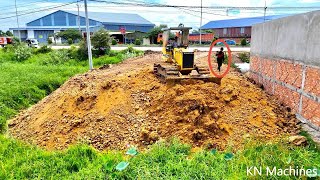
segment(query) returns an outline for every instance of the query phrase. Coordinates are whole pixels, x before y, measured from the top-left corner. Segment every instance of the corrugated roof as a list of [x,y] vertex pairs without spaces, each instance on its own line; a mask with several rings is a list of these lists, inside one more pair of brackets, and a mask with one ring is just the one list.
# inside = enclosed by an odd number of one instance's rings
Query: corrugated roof
[[[253,17],[245,18],[231,19],[212,21],[208,22],[208,23],[201,27],[201,29],[210,29],[221,28],[240,27],[246,27],[251,26],[255,24],[262,23],[264,22],[264,16],[260,16],[262,17]],[[272,20],[274,19],[278,19],[284,17],[289,16],[291,15],[274,15],[272,16],[265,16],[266,21]]]
[[[154,25],[154,24],[137,14],[125,13],[116,13],[98,12],[93,12],[89,11],[88,14],[89,19],[95,20],[104,23],[114,23],[137,24],[150,25]],[[76,11],[63,11],[73,14],[78,15],[78,12]],[[85,17],[85,12],[81,11],[79,13],[80,16]]]

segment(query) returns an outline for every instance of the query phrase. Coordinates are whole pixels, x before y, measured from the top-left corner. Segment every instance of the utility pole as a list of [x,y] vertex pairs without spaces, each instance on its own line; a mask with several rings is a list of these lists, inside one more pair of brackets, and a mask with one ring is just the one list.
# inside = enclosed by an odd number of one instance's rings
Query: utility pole
[[16,14],[17,23],[18,29],[19,40],[21,43],[21,37],[19,25],[19,20],[18,16],[17,5],[16,0],[15,0],[15,4]]
[[88,51],[89,67],[91,71],[93,68],[92,55],[91,44],[90,35],[89,22],[88,15],[87,4],[87,0],[84,0],[85,11],[86,21],[86,33],[87,45]]
[[81,35],[81,29],[80,25],[81,21],[80,20],[79,10],[79,6],[78,2],[80,1],[77,1],[78,17],[77,16],[78,20],[79,32]]
[[202,0],[201,1],[201,13],[200,26],[199,30],[200,34],[200,39],[199,43],[201,46],[202,42],[202,29],[201,31],[202,23]]
[[267,8],[266,4],[266,0],[265,1],[264,14],[264,23],[266,20],[266,12]]

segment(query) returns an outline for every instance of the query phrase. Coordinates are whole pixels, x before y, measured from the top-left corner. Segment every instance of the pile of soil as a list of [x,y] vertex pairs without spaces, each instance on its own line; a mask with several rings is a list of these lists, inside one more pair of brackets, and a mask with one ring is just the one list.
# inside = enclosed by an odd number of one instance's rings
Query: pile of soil
[[[88,143],[100,150],[109,149],[125,149],[129,145],[144,147],[155,142],[160,139],[165,139],[178,136],[183,142],[189,143],[196,147],[209,147],[223,149],[231,143],[235,146],[241,145],[241,140],[248,136],[260,137],[266,139],[274,139],[286,134],[296,134],[298,130],[297,121],[293,112],[279,104],[276,100],[248,81],[238,73],[232,72],[223,79],[221,85],[199,81],[187,80],[175,85],[167,85],[160,82],[152,73],[152,63],[159,60],[159,55],[150,54],[143,58],[129,61],[110,68],[97,70],[73,77],[57,90],[34,106],[22,112],[9,122],[9,133],[15,137],[41,146],[47,149],[63,149],[79,141]],[[205,63],[207,58],[202,58]]]

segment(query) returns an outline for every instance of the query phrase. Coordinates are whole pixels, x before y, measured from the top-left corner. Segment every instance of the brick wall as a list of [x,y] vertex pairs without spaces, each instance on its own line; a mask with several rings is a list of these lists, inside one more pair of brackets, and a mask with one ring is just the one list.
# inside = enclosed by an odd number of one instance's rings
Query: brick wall
[[284,104],[290,107],[296,114],[298,119],[320,132],[320,42],[320,11],[313,11],[307,13],[299,14],[257,24],[252,27],[251,44],[251,67],[251,71],[250,76],[258,83],[262,84],[266,92],[274,95]]
[[320,130],[320,67],[317,66],[307,65],[301,62],[290,60],[253,55],[251,58],[251,62],[250,77],[256,82],[263,85],[265,91],[275,96],[284,104],[290,107],[295,112],[300,120],[308,124],[317,130]]

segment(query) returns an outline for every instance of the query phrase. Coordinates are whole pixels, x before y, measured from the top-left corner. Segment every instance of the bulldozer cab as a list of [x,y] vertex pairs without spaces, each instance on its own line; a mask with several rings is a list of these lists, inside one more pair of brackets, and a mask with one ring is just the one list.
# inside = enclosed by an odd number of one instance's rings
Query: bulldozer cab
[[[189,45],[189,30],[193,28],[189,27],[185,27],[182,25],[180,25],[177,27],[163,28],[162,41],[163,39],[163,49],[162,47],[163,56],[166,62],[172,62],[174,58],[173,59],[175,49],[187,49]],[[171,32],[174,32],[174,38],[170,37]]]
[[[161,29],[163,30],[163,37],[162,35],[163,41],[163,47],[172,46],[174,46],[175,44],[176,42],[176,47],[179,47],[177,48],[183,47],[187,48],[189,44],[189,38],[188,40],[189,34],[189,30],[193,28],[189,27],[186,27],[180,26],[179,27],[175,27],[165,28]],[[175,38],[171,38],[170,40],[170,35],[171,31],[174,31],[175,33]]]

